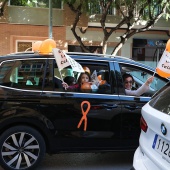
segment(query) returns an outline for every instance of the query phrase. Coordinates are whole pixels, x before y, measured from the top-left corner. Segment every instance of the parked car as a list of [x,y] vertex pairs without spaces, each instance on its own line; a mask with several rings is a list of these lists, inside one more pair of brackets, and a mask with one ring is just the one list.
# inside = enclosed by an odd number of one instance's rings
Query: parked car
[[[79,91],[72,91],[66,90],[62,87],[61,80],[68,76],[72,76],[78,79],[79,73],[73,71],[71,67],[64,68],[60,73],[53,55],[42,55],[30,53],[19,53],[0,57],[0,163],[3,168],[12,170],[19,169],[27,170],[36,167],[43,158],[45,153],[53,154],[64,152],[91,152],[112,151],[135,150],[139,144],[138,140],[140,133],[140,127],[139,122],[141,115],[141,109],[143,105],[147,103],[155,92],[165,85],[168,80],[160,77],[156,74],[153,82],[151,85],[151,90],[139,97],[125,95],[125,90],[123,85],[122,74],[129,73],[135,78],[135,86],[138,87],[145,82],[146,79],[154,74],[154,69],[145,65],[123,57],[115,57],[96,54],[68,53],[68,55],[82,65],[90,70],[91,74],[96,71],[107,84],[101,85],[98,90],[85,92]],[[87,108],[86,103],[90,105],[90,109],[87,114]],[[86,112],[86,116],[82,117],[84,112]],[[81,106],[85,101],[85,105]]]
[[136,151],[135,151],[133,163],[133,169],[138,170],[169,170],[170,168],[170,82],[164,86],[160,91],[156,93],[153,97],[142,109],[142,114],[140,126],[141,126],[140,143],[140,144]]

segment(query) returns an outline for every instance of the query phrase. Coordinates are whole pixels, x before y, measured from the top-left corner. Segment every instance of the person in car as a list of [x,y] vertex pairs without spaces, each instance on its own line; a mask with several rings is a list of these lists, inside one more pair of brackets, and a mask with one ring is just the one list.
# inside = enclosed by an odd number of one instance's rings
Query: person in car
[[132,86],[134,82],[134,80],[133,76],[127,73],[126,72],[123,76],[123,78],[125,90],[126,95],[139,96],[146,92],[150,89],[149,85],[153,82],[154,76],[152,76],[146,80],[146,81],[140,88],[136,89]]
[[91,82],[91,78],[89,73],[87,72],[83,72],[85,73],[81,73],[78,79],[77,83],[73,84],[74,85],[69,85],[65,82],[62,83],[63,87],[67,90],[67,89],[74,90],[72,89],[79,90],[81,89],[81,85],[84,83],[90,82],[89,83]]
[[72,86],[72,85],[76,84],[76,79],[72,76],[67,76],[64,78],[64,82],[68,84],[68,86]]

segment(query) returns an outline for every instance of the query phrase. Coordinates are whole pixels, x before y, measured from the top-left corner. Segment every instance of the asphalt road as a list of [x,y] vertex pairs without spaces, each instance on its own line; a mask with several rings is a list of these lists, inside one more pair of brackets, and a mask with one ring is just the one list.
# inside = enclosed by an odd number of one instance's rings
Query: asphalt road
[[45,158],[41,164],[37,169],[38,170],[130,170],[132,166],[134,152],[114,152],[110,153],[70,153],[53,155],[53,156],[46,155]]
[[[36,170],[130,170],[132,166],[134,152],[112,152],[108,153],[70,153],[51,155],[53,156],[47,155],[45,156],[42,163],[40,164]],[[4,170],[4,169],[0,167],[0,170]]]

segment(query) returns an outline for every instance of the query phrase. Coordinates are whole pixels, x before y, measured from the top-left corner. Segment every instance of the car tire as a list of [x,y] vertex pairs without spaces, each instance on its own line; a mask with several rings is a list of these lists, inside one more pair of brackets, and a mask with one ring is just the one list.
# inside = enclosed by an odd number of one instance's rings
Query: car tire
[[44,156],[46,150],[46,146],[43,138],[41,134],[35,129],[28,126],[15,126],[6,130],[0,137],[0,163],[2,167],[6,170],[14,170],[18,169],[27,170],[34,169],[42,160]]

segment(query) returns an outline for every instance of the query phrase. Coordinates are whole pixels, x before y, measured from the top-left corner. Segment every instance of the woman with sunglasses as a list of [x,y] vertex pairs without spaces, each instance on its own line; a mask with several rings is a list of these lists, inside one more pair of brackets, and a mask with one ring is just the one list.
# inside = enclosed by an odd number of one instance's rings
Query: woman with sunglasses
[[154,78],[153,76],[147,79],[145,83],[139,88],[138,89],[134,89],[134,87],[132,86],[134,82],[133,76],[129,74],[125,73],[123,76],[124,85],[125,89],[126,95],[139,96],[148,91],[149,89],[150,82],[151,84]]

